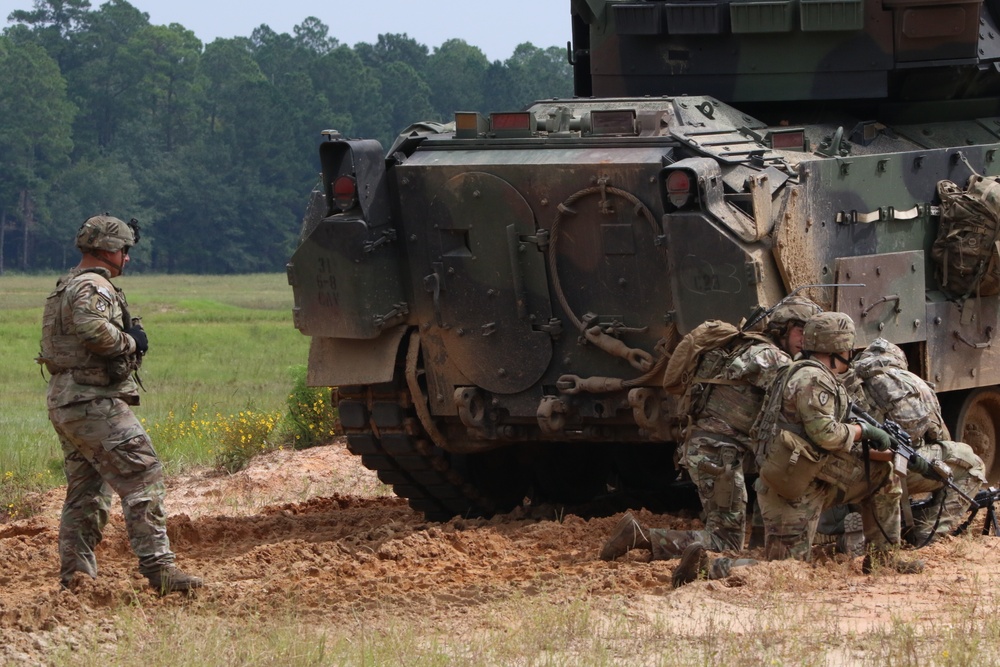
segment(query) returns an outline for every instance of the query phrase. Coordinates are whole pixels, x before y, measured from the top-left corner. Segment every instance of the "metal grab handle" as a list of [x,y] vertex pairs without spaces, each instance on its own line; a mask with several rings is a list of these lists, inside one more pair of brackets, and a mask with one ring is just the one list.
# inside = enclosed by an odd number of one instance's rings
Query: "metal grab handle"
[[511,273],[518,317],[522,319],[528,318],[527,299],[527,292],[521,264],[520,256],[525,250],[525,246],[520,240],[514,225],[512,224],[506,227],[506,232],[509,258],[511,269]]
[[424,287],[426,291],[432,293],[432,300],[435,317],[438,326],[443,326],[440,304],[441,280],[440,275],[435,266],[435,272],[423,277]]
[[860,313],[862,318],[866,317],[872,309],[881,304],[891,301],[895,301],[896,305],[894,309],[894,313],[900,313],[901,309],[899,305],[900,301],[900,297],[897,295],[889,295],[887,296],[883,296],[871,304]]
[[955,337],[966,345],[975,349],[985,349],[991,347],[991,342],[993,327],[986,327],[985,331],[986,337],[986,341],[981,343],[975,343],[967,339],[958,331],[953,332]]

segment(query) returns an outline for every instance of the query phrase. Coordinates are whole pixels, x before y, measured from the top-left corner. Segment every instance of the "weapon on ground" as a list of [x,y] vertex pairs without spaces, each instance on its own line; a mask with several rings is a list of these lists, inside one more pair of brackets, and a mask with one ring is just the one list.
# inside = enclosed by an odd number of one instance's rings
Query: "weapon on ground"
[[897,454],[897,460],[903,458],[903,466],[897,464],[896,468],[899,473],[905,475],[906,471],[906,464],[920,461],[927,470],[926,477],[940,482],[957,493],[972,506],[979,507],[976,500],[968,495],[953,482],[950,468],[942,462],[937,461],[931,462],[919,454],[913,446],[909,434],[896,423],[890,420],[881,423],[872,416],[860,408],[856,403],[852,402],[850,406],[850,412],[856,418],[870,425],[881,429],[889,435],[892,450]]
[[986,508],[986,515],[982,535],[989,535],[991,530],[994,536],[1000,536],[1000,526],[998,522],[995,506],[995,502],[1000,496],[1000,490],[996,487],[990,487],[979,492],[976,496],[965,521],[954,529],[953,534],[957,536],[965,532],[974,520],[980,509]]

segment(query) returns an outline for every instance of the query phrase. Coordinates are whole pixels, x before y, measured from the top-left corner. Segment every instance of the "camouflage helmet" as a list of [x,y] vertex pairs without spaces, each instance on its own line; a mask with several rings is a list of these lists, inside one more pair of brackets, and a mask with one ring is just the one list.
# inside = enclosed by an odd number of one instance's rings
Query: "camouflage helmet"
[[883,338],[878,338],[871,343],[860,353],[854,358],[854,366],[858,373],[864,377],[881,368],[896,368],[904,370],[908,370],[908,363],[904,351],[893,343]]
[[132,247],[137,241],[137,226],[134,222],[128,224],[118,218],[105,214],[91,217],[84,222],[79,229],[76,236],[76,246],[83,252],[90,252],[96,250],[104,250],[115,252],[125,247]]
[[810,299],[796,294],[785,298],[777,304],[767,320],[766,329],[784,332],[790,323],[806,323],[813,315],[823,312],[822,308]]
[[823,312],[812,316],[806,321],[803,331],[803,351],[827,353],[847,352],[853,349],[856,337],[856,332],[854,322],[848,315],[838,312]]

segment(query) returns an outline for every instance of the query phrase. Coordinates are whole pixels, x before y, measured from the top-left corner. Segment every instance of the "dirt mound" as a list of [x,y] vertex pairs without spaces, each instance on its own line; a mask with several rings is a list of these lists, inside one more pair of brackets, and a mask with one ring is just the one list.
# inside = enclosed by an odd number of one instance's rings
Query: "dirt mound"
[[[137,573],[120,512],[113,515],[98,553],[100,576],[96,581],[79,575],[68,591],[58,588],[57,534],[61,494],[58,490],[43,498],[44,514],[0,527],[0,662],[37,658],[53,646],[71,644],[80,632],[107,632],[101,610],[138,600],[147,611],[178,606],[208,614],[243,614],[292,608],[298,614],[331,620],[382,608],[448,622],[484,602],[525,595],[628,599],[636,614],[668,614],[681,624],[695,622],[690,610],[752,616],[771,600],[807,595],[836,610],[845,630],[858,630],[884,614],[888,599],[901,617],[924,615],[954,601],[964,579],[995,586],[1000,576],[1000,540],[979,537],[946,540],[921,551],[929,567],[918,577],[860,575],[860,560],[819,556],[814,564],[783,562],[736,569],[728,580],[696,583],[675,591],[670,588],[671,562],[648,562],[648,552],[633,552],[613,563],[600,562],[596,554],[619,516],[586,519],[547,507],[529,507],[487,520],[454,519],[446,523],[429,523],[394,496],[340,444],[299,452],[277,452],[261,458],[239,475],[218,475],[205,471],[172,478],[168,490],[169,534],[181,567],[205,578],[206,587],[192,595],[156,596]],[[644,510],[636,513],[642,523],[665,527],[699,526],[697,518],[681,515],[655,515]]]

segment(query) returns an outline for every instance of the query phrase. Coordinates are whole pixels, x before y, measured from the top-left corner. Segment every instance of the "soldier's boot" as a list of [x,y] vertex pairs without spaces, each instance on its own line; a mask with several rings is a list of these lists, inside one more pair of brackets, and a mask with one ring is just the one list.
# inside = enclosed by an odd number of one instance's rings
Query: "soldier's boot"
[[90,581],[96,579],[95,576],[85,572],[79,571],[64,573],[61,574],[59,584],[61,589],[75,591],[81,584],[81,582]]
[[901,574],[918,574],[923,572],[925,564],[921,559],[903,559],[895,550],[869,550],[862,563],[862,573],[871,574],[883,568],[891,570]]
[[145,574],[152,588],[162,595],[178,591],[189,591],[203,586],[203,580],[198,577],[188,574],[171,564]]
[[695,581],[701,576],[707,576],[710,560],[702,543],[695,542],[686,547],[681,557],[680,562],[672,572],[672,586],[676,588]]
[[631,512],[626,512],[619,521],[611,535],[602,547],[599,557],[606,561],[612,561],[633,549],[652,549],[651,544],[646,534]]
[[861,555],[864,551],[865,540],[863,529],[863,523],[861,514],[857,512],[851,512],[846,515],[843,521],[844,533],[838,536],[836,542],[838,552],[854,557]]
[[672,574],[672,582],[674,589],[702,578],[712,580],[723,579],[729,576],[734,567],[748,566],[757,564],[758,560],[745,558],[735,559],[724,557],[713,558],[708,556],[704,546],[699,543],[693,543],[686,548],[679,564],[675,568]]

